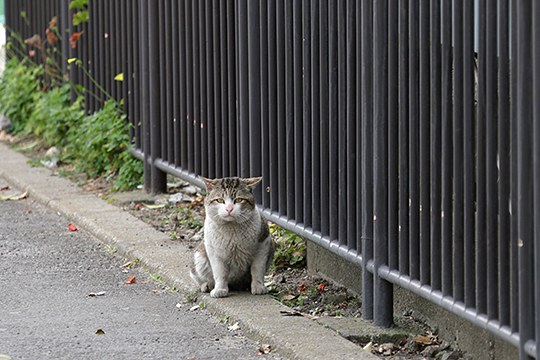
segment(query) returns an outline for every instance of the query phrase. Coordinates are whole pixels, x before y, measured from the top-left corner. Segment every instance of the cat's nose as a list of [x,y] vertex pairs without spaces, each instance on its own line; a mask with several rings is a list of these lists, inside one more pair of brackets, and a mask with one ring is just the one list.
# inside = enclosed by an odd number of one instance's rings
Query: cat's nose
[[232,204],[228,204],[225,209],[226,209],[226,210],[229,214],[233,211],[233,207]]

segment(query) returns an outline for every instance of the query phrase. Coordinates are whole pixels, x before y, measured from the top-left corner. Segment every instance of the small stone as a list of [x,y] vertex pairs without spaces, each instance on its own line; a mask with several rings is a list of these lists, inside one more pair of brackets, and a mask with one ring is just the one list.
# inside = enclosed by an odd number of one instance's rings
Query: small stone
[[439,352],[441,351],[441,349],[439,345],[429,345],[431,346],[427,346],[421,353],[424,357],[432,358],[433,357]]
[[193,201],[193,198],[190,196],[184,193],[180,192],[181,193],[177,193],[170,196],[168,202],[174,205],[175,205],[180,202],[189,202]]
[[197,188],[191,185],[190,185],[181,189],[181,192],[185,194],[192,195],[193,195],[197,194],[198,190]]
[[12,126],[12,124],[10,120],[6,117],[4,115],[0,114],[0,130],[10,131]]
[[440,360],[457,360],[461,359],[461,353],[458,351],[447,351],[442,353],[441,352],[442,356],[441,355]]

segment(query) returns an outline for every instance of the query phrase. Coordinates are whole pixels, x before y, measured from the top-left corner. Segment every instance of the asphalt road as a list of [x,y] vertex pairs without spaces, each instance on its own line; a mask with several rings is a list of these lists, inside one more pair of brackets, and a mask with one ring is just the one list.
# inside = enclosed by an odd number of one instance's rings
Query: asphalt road
[[[105,251],[103,245],[83,230],[69,231],[68,221],[50,210],[29,199],[15,201],[0,201],[0,353],[17,359],[247,359],[278,358],[274,355],[258,356],[259,343],[243,336],[240,330],[230,331],[227,326],[203,310],[190,310],[191,305],[177,306],[183,296],[167,289],[150,279],[148,274],[136,269],[125,270],[122,266],[126,260]],[[131,276],[136,276],[136,283],[130,285],[124,283]],[[100,292],[106,292],[101,296],[88,296]]]

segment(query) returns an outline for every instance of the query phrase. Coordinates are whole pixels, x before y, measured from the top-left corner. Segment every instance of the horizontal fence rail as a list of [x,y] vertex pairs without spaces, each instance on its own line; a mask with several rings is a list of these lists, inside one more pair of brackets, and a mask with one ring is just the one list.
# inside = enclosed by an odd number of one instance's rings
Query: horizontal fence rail
[[[145,189],[154,192],[165,191],[167,172],[201,186],[198,177],[264,176],[256,195],[265,218],[294,231],[363,268],[363,317],[385,327],[392,323],[392,284],[399,285],[494,333],[520,349],[520,359],[540,358],[537,343],[540,325],[540,5],[530,0],[465,1],[301,0],[157,0],[89,0],[89,22],[73,27],[67,0],[6,0],[7,30],[26,38],[43,31],[50,18],[58,14],[61,28],[82,33],[76,48],[62,40],[62,57],[80,59],[91,78],[75,67],[64,67],[71,79],[87,88],[86,111],[95,112],[105,100],[98,86],[123,103],[132,127],[133,154],[145,162]],[[123,82],[113,80],[123,73]]]

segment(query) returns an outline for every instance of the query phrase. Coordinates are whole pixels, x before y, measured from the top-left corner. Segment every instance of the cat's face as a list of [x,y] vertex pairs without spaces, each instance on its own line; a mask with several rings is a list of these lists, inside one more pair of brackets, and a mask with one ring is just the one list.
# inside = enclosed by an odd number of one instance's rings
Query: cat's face
[[255,198],[252,192],[253,187],[261,181],[261,178],[235,178],[209,179],[202,178],[206,185],[208,194],[205,201],[206,215],[218,223],[227,223],[232,222],[241,223],[251,218],[253,211],[256,211],[255,206]]

